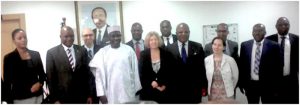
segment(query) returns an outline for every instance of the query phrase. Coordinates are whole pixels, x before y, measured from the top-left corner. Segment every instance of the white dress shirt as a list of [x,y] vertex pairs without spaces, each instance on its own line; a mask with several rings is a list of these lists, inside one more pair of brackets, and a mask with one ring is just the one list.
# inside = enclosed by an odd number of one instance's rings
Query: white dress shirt
[[[254,68],[255,62],[255,55],[257,46],[257,42],[254,40],[252,49],[251,58],[251,79],[254,80],[259,80],[259,75],[257,75],[254,71],[255,66]],[[261,57],[263,45],[264,41],[264,39],[259,43],[261,43],[260,48],[260,55]]]
[[136,50],[136,43],[139,42],[139,46],[141,52],[142,51],[144,50],[144,41],[142,39],[138,41],[137,41],[133,39],[132,39],[134,46],[135,52]]
[[[178,44],[178,47],[181,58],[182,56],[181,52],[182,46],[182,42],[178,41],[177,40]],[[187,55],[185,56],[188,57],[188,41],[186,41],[185,43],[185,47],[184,45],[186,52]]]
[[173,35],[172,34],[168,37],[163,36],[163,40],[166,47],[168,42],[166,41],[168,41],[167,38],[169,38],[169,42],[170,44],[174,43],[173,40]]
[[86,49],[88,53],[91,49],[91,52],[93,56],[94,54],[94,46],[93,44],[90,48],[85,45],[84,46]]
[[70,48],[73,59],[75,68],[76,66],[76,60],[75,53],[73,45],[70,47],[68,47],[63,44],[62,45],[66,53],[66,55],[68,55],[67,50],[68,49]]
[[100,30],[101,30],[101,41],[102,41],[107,27],[107,24],[106,24],[100,29],[99,29],[97,27],[96,38],[97,39],[98,39],[98,35],[99,31]]
[[[291,47],[289,36],[288,34],[283,36],[285,37],[285,38],[284,53],[284,68],[283,75],[286,76],[290,74],[290,61]],[[278,42],[280,46],[281,44],[282,38],[281,38],[282,36],[278,34]]]

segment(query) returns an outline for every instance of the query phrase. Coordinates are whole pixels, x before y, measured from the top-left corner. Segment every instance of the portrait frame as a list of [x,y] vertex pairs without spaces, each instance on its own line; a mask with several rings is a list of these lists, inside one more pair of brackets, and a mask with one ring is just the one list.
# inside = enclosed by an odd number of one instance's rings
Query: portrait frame
[[107,17],[106,20],[107,24],[111,26],[114,25],[118,25],[121,27],[122,37],[122,43],[124,43],[124,35],[123,20],[122,1],[75,1],[75,10],[76,20],[77,34],[78,44],[80,45],[84,45],[84,43],[82,39],[82,29],[85,28],[89,28],[93,29],[96,27],[94,23],[93,22],[91,15],[92,10],[97,7],[101,7],[105,9],[107,13]]

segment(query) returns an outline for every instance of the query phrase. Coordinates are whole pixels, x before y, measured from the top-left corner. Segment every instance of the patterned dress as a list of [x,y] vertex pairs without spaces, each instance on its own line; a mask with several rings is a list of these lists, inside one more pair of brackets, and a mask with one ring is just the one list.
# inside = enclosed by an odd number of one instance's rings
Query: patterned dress
[[221,68],[221,64],[220,62],[216,62],[215,60],[214,65],[214,69],[215,67],[212,80],[211,92],[209,93],[211,93],[209,97],[209,100],[220,100],[227,99],[227,97],[224,83],[222,77],[220,69]]

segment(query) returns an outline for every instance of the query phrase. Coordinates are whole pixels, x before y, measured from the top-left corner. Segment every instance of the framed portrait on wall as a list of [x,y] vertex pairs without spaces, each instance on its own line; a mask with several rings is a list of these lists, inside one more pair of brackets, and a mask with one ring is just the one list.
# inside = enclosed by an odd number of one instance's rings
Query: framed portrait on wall
[[[217,35],[216,31],[217,27],[218,24],[214,24],[212,25],[203,25],[203,44],[205,45],[211,42],[213,38],[217,36]],[[237,23],[233,23],[231,24],[226,24],[228,25],[228,29],[229,33],[227,37],[227,39],[237,42],[238,42],[238,25]]]
[[[96,24],[95,24],[93,19],[92,18],[92,12],[94,8],[99,7],[105,9],[106,13],[106,24],[110,26],[114,25],[118,25],[121,26],[121,30],[123,34],[123,30],[122,11],[122,2],[120,1],[75,1],[76,23],[77,27],[77,33],[78,43],[81,45],[85,44],[84,43],[82,39],[82,30],[85,28],[91,28],[92,30],[96,28]],[[122,36],[122,42],[124,42],[124,33]]]

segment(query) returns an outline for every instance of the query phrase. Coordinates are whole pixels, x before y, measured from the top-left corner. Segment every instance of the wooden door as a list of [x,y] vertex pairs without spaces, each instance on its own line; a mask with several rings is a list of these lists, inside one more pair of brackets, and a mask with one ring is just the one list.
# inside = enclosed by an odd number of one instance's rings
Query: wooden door
[[14,29],[19,28],[20,28],[26,31],[25,22],[25,14],[2,14],[1,17],[1,54],[2,76],[2,80],[3,78],[3,64],[4,56],[9,53],[15,49],[15,46],[12,40],[12,36],[11,34]]

